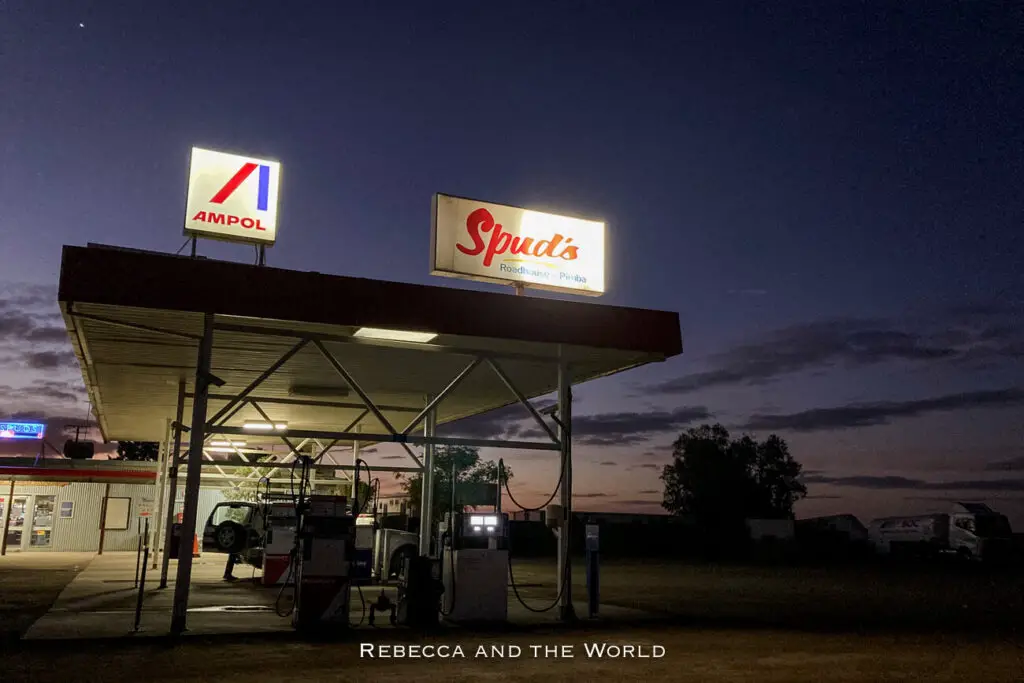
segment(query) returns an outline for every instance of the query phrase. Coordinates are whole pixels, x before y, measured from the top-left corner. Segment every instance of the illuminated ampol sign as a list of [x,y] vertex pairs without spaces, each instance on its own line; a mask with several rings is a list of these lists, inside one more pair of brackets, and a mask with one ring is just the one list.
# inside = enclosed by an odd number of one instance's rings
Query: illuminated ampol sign
[[252,158],[197,148],[192,148],[186,211],[185,234],[223,240],[249,242],[272,246],[276,238],[276,224],[280,167],[280,162]]
[[29,439],[40,440],[44,438],[45,429],[45,425],[40,423],[14,422],[0,422],[0,439]]

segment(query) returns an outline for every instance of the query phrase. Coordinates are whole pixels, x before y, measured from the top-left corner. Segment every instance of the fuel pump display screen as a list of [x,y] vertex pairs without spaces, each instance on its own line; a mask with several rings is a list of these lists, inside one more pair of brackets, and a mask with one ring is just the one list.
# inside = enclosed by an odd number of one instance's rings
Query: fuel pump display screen
[[499,516],[495,515],[470,515],[464,518],[466,520],[465,525],[464,533],[475,535],[501,535],[501,520]]

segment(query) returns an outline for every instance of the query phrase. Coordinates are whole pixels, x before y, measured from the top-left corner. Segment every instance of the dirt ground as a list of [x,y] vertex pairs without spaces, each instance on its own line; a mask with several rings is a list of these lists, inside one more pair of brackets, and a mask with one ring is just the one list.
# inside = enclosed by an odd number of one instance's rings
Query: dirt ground
[[[153,640],[60,643],[24,642],[6,652],[3,666],[4,680],[46,682],[126,680],[144,676],[147,680],[258,681],[460,681],[540,682],[590,680],[604,676],[626,681],[866,681],[921,680],[969,682],[1020,681],[1024,676],[1024,643],[1017,630],[1024,617],[1024,580],[1019,576],[931,569],[734,567],[645,562],[605,563],[602,573],[602,599],[606,602],[671,612],[676,618],[662,627],[614,625],[566,630],[550,628],[528,632],[426,635],[405,631],[362,630],[339,642],[305,643],[290,634],[256,638],[186,639],[177,646]],[[515,565],[515,577],[530,605],[541,606],[552,595],[553,562],[528,562]],[[402,658],[360,657],[360,644],[461,646],[464,657]],[[585,643],[635,644],[647,655],[655,645],[665,648],[662,658],[587,657]],[[521,648],[519,657],[475,657],[479,644]],[[571,647],[573,657],[535,657],[530,645]],[[585,607],[581,572],[576,597],[580,613]],[[55,593],[40,589],[29,591],[43,599]],[[0,572],[5,599],[10,581]],[[25,576],[18,585],[36,582]],[[26,592],[22,605],[32,602]]]
[[[1013,636],[1024,631],[1024,568],[996,570],[956,564],[872,564],[819,567],[715,565],[643,560],[631,561],[604,562],[600,576],[601,602],[669,613],[690,623],[713,627],[766,627],[816,631],[891,632],[992,632]],[[517,583],[540,584],[548,588],[523,590],[543,604],[541,597],[553,597],[554,563],[515,562],[512,573]],[[574,565],[574,601],[585,605],[585,581],[582,566]]]
[[18,638],[34,621],[44,614],[63,589],[94,556],[90,553],[41,553],[19,552],[0,557],[0,643],[7,643]]
[[[139,642],[54,648],[44,653],[39,645],[5,656],[5,681],[116,681],[120,680],[249,682],[308,681],[500,681],[504,683],[601,680],[644,681],[880,681],[917,680],[969,682],[1020,681],[1024,665],[1024,650],[1010,643],[966,637],[862,636],[847,634],[812,634],[770,630],[711,630],[674,628],[666,630],[635,630],[627,632],[515,634],[488,638],[418,637],[397,639],[382,632],[361,634],[348,642],[311,644],[281,639],[229,643],[194,641],[176,647]],[[461,646],[465,657],[372,659],[360,656],[360,642]],[[589,642],[664,646],[664,656],[656,659],[588,658],[582,644]],[[474,657],[478,645],[519,645],[522,653],[518,659]],[[573,658],[534,657],[529,645],[572,646]]]

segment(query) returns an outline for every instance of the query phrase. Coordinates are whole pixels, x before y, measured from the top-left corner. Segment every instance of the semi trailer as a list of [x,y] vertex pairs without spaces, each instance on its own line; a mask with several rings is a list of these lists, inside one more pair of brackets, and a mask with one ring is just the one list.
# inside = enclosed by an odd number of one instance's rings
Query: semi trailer
[[965,560],[999,560],[1004,558],[1012,551],[1013,535],[1007,518],[986,505],[978,503],[956,503],[951,513],[938,513],[899,517],[887,517],[873,520],[869,525],[868,538],[877,552],[884,555],[901,554],[930,555],[955,554]]

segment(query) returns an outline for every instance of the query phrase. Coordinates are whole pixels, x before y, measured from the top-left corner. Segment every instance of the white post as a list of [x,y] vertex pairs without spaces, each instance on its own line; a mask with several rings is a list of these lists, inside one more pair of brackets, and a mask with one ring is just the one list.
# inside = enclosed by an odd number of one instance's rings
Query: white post
[[151,514],[155,521],[150,527],[150,538],[148,542],[152,548],[152,569],[156,569],[158,565],[158,555],[160,551],[160,542],[163,519],[163,510],[164,490],[167,476],[166,475],[167,454],[170,448],[171,422],[169,418],[166,423],[164,440],[160,443],[155,484],[156,488],[156,497]]
[[558,585],[562,587],[559,612],[561,621],[575,621],[575,614],[572,602],[572,573],[570,552],[571,544],[570,530],[572,493],[571,445],[571,379],[567,363],[560,359],[558,367],[558,401],[559,439],[561,447],[562,470],[561,503],[563,513],[558,538]]
[[15,487],[15,481],[12,475],[9,484],[9,492],[5,504],[2,531],[2,537],[0,537],[0,556],[6,555],[7,547],[7,540]]
[[[502,481],[502,472],[500,468],[497,472],[496,487],[495,512],[498,518],[499,525],[502,525],[502,496],[503,492]],[[499,539],[496,537],[488,537],[488,548],[492,550],[499,550]]]
[[[315,466],[310,468],[309,477],[310,491],[310,495],[316,495],[316,476],[317,470]],[[318,442],[314,439],[309,443],[310,457],[312,461],[319,455],[318,450]]]
[[[353,440],[352,471],[352,477],[351,496],[349,502],[350,504],[357,499],[358,488],[358,481],[356,478],[356,466],[360,451],[360,444],[358,440]],[[361,431],[361,424],[357,424],[354,429],[357,433]],[[353,514],[355,514],[359,511],[353,510]]]
[[171,543],[176,505],[176,500],[178,484],[179,461],[181,446],[182,423],[183,419],[186,383],[184,378],[179,379],[176,413],[176,423],[173,429],[173,447],[168,454],[168,466],[167,505],[166,515],[163,530],[164,539],[159,588],[163,589],[167,587],[167,580],[169,568],[169,551]]
[[179,635],[185,630],[193,559],[191,545],[196,528],[201,478],[201,469],[205,436],[214,327],[214,315],[207,312],[204,316],[204,333],[199,345],[188,455],[183,517],[171,625],[171,635]]
[[[420,518],[419,539],[419,555],[424,556],[430,556],[433,520],[434,478],[434,445],[426,442],[424,449],[423,471],[421,475],[421,486],[419,520]],[[424,436],[433,438],[436,421],[436,408],[432,408],[427,414],[424,421]]]

